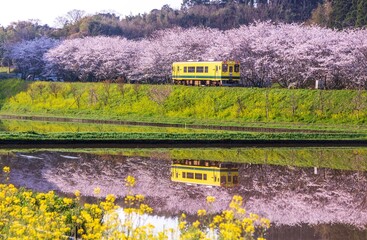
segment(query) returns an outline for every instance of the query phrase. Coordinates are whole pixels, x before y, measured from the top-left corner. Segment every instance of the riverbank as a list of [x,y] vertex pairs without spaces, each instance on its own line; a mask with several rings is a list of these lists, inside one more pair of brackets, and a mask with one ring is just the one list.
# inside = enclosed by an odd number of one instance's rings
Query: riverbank
[[[113,139],[119,137],[123,139],[174,140],[187,139],[198,140],[203,139],[210,140],[277,140],[356,140],[367,139],[367,127],[363,126],[367,119],[367,107],[364,103],[367,98],[367,93],[363,91],[340,90],[328,91],[297,89],[271,89],[196,87],[164,85],[148,85],[107,83],[72,83],[30,82],[6,80],[0,87],[1,108],[0,113],[4,118],[17,118],[29,120],[59,121],[110,124],[120,124],[167,127],[208,129],[229,131],[228,133],[204,134],[175,134],[160,136],[149,133],[137,135],[129,133],[130,137],[115,133]],[[74,134],[71,139],[80,139],[87,140],[91,138],[108,140],[113,134],[99,133],[91,136]],[[50,134],[46,136],[31,135],[36,139],[43,138],[58,140],[61,135]],[[29,139],[26,133],[19,134],[15,139]],[[10,133],[5,137],[14,138]]]

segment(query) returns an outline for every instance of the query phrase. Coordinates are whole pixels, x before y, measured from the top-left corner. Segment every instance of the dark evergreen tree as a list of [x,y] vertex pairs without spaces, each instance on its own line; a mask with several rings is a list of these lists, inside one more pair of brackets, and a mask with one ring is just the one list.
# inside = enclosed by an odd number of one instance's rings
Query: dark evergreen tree
[[[341,28],[350,26],[349,24],[348,26],[348,21],[351,25],[353,13],[351,13],[352,9],[353,9],[354,1],[348,0],[333,0],[332,3],[333,12],[332,13],[332,22],[331,26],[334,27],[341,29]],[[349,17],[347,19],[347,17],[349,13]]]
[[355,26],[359,27],[366,26],[367,24],[367,0],[355,0],[358,1],[356,17],[356,21]]

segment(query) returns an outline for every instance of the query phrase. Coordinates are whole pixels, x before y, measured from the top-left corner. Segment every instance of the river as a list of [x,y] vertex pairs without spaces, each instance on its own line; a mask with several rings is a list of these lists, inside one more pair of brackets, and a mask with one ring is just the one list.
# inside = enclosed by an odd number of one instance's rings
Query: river
[[[151,149],[147,150],[115,149],[77,149],[29,150],[9,149],[0,151],[0,166],[11,166],[10,182],[16,185],[44,192],[53,190],[63,195],[72,196],[76,190],[80,190],[84,201],[95,201],[94,189],[98,186],[101,190],[99,198],[111,193],[118,197],[117,202],[123,206],[122,198],[128,194],[123,180],[130,175],[135,177],[137,183],[133,190],[134,194],[144,194],[146,201],[154,210],[154,215],[168,225],[176,221],[178,216],[185,212],[190,222],[194,221],[197,210],[207,208],[206,197],[210,195],[216,197],[216,202],[211,208],[212,213],[217,213],[227,208],[233,195],[241,195],[244,200],[244,206],[248,212],[256,213],[271,220],[272,226],[266,236],[267,239],[351,239],[365,239],[367,222],[367,178],[366,169],[367,149],[363,148],[327,149],[317,148],[279,149],[275,148],[257,149],[253,148],[235,149]],[[220,174],[220,180],[214,182],[214,172]],[[190,171],[195,177],[189,178]]]

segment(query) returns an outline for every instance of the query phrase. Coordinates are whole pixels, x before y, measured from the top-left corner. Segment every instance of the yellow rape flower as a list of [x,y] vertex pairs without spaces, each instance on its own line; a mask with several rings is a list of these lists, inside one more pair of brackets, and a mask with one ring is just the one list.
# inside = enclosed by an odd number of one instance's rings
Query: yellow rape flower
[[216,198],[213,196],[207,196],[206,201],[207,199],[207,203],[211,203],[215,202]]
[[247,233],[251,233],[251,234],[255,232],[255,229],[253,225],[249,225],[251,226],[247,226],[245,229],[246,234]]
[[76,190],[74,193],[74,194],[78,199],[80,197],[80,193],[81,194],[79,190]]
[[94,190],[94,194],[97,195],[99,195],[101,191],[102,190],[98,187],[97,186]]
[[67,205],[71,205],[73,201],[72,199],[68,198],[63,198],[63,203]]
[[179,224],[179,229],[182,230],[186,227],[187,222],[185,221],[181,221]]
[[206,210],[205,209],[201,209],[197,211],[197,215],[200,216],[205,216],[206,214]]
[[197,219],[192,225],[193,227],[198,228],[200,224],[200,223]]
[[124,184],[128,187],[134,187],[135,185],[135,179],[134,177],[129,175],[129,176],[126,177],[125,181],[126,183]]
[[6,166],[4,167],[3,168],[3,172],[5,173],[9,173],[10,171],[10,167]]

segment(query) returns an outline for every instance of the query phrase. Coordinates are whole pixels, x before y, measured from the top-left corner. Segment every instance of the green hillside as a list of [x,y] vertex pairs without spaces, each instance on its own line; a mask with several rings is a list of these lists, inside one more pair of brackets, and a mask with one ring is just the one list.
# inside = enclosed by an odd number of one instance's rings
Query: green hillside
[[27,83],[17,80],[2,81],[0,92],[1,113],[23,115],[64,116],[82,118],[105,119],[114,119],[153,122],[185,123],[187,124],[196,123],[208,125],[235,125],[272,126],[312,128],[324,128],[332,126],[338,129],[342,126],[344,130],[348,125],[358,130],[367,119],[367,93],[363,91],[341,90],[322,91],[318,90],[296,89],[235,88],[223,87],[196,87],[165,85],[140,85],[105,83],[64,83],[34,82],[25,87]]

